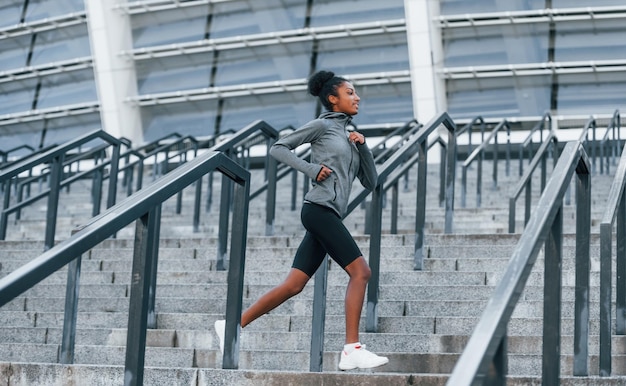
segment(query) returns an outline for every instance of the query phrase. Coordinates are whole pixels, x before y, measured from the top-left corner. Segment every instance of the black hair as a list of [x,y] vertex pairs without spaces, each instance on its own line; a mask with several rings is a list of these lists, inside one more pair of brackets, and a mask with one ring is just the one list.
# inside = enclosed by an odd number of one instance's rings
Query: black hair
[[332,111],[333,106],[330,102],[328,98],[329,95],[337,96],[337,87],[348,81],[342,77],[337,76],[331,71],[327,71],[321,70],[311,76],[308,82],[308,92],[313,96],[319,97],[319,99],[322,104],[328,111]]

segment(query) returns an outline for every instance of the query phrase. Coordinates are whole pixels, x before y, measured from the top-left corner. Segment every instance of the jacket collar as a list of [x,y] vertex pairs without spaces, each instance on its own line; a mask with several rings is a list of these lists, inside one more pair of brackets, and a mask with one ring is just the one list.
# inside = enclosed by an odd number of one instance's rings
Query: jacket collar
[[340,122],[345,126],[349,124],[352,120],[352,116],[345,113],[339,112],[335,112],[327,111],[319,115],[319,119],[334,119]]

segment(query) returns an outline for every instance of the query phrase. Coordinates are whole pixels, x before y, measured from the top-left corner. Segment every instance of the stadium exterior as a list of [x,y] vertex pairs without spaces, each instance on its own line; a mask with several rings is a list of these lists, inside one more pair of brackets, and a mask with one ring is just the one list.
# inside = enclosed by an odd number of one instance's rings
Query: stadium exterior
[[34,148],[62,142],[99,127],[117,137],[125,137],[140,145],[175,132],[200,137],[242,127],[259,118],[278,128],[305,123],[320,111],[316,101],[305,93],[306,78],[315,70],[330,69],[353,80],[362,98],[361,112],[355,121],[357,125],[386,125],[417,119],[425,122],[441,111],[448,111],[454,119],[515,117],[521,120],[540,116],[547,111],[562,118],[609,114],[625,105],[626,85],[626,6],[621,0],[471,0],[140,0],[4,0],[0,8],[0,150],[4,151],[24,144]]

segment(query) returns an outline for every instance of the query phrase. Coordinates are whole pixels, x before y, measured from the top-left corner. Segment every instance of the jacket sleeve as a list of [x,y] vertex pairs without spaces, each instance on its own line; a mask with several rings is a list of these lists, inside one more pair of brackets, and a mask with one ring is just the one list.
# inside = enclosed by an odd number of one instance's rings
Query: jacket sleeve
[[371,149],[370,149],[365,142],[364,144],[357,144],[357,148],[359,152],[360,156],[360,167],[359,171],[357,175],[362,185],[367,189],[371,191],[376,187],[378,178],[378,174],[376,168]]
[[312,179],[315,180],[320,171],[322,166],[318,164],[314,164],[299,157],[292,151],[302,144],[314,142],[319,136],[324,129],[319,122],[313,121],[283,137],[279,138],[270,149],[270,155],[279,161],[305,174]]

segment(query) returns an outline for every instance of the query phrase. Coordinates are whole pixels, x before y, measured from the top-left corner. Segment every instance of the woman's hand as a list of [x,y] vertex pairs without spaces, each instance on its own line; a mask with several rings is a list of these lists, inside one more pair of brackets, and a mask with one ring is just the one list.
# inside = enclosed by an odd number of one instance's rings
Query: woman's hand
[[349,131],[349,141],[354,143],[363,144],[365,143],[365,138],[362,134],[355,131],[351,131],[350,133]]
[[326,180],[325,179],[329,177],[332,172],[332,170],[324,165],[321,165],[322,167],[318,174],[316,178],[316,181],[319,182]]

